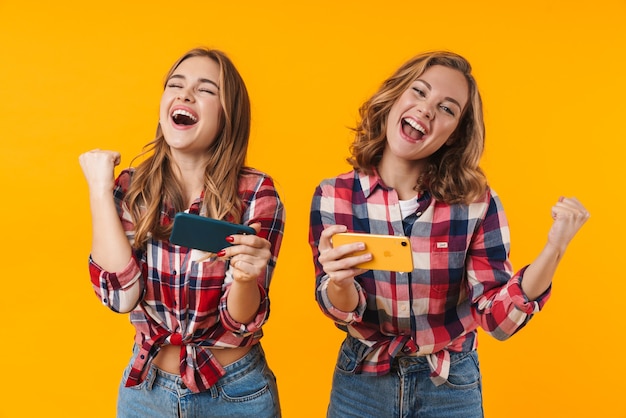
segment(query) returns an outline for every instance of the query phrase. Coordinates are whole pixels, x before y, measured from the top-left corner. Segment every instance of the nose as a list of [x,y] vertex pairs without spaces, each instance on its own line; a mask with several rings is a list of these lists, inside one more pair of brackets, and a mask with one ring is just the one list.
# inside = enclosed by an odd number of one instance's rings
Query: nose
[[424,117],[429,120],[433,118],[434,112],[432,108],[432,107],[428,101],[424,101],[420,103],[419,103],[417,107],[418,112],[424,116],[422,117]]
[[191,91],[189,91],[189,88],[184,87],[180,89],[178,96],[179,99],[184,102],[192,102],[193,100],[193,95]]

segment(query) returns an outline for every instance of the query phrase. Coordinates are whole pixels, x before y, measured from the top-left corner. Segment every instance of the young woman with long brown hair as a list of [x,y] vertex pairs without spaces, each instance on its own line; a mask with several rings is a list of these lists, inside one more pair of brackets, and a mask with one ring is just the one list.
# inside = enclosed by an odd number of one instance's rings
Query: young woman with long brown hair
[[[132,357],[121,382],[118,399],[118,417],[173,417],[280,416],[280,406],[275,378],[266,361],[260,342],[269,311],[268,292],[284,231],[284,208],[270,176],[245,165],[250,129],[250,102],[244,81],[229,58],[218,50],[197,48],[183,55],[172,67],[167,75],[161,101],[157,135],[146,151],[148,157],[135,168],[125,169],[114,179],[114,167],[120,163],[120,154],[114,151],[92,150],[81,155],[79,160],[88,184],[93,228],[93,238],[89,267],[93,286],[102,303],[116,312],[128,312],[136,331]],[[172,244],[169,239],[175,213],[184,212],[251,226],[257,234],[229,236],[223,250],[213,254]]]

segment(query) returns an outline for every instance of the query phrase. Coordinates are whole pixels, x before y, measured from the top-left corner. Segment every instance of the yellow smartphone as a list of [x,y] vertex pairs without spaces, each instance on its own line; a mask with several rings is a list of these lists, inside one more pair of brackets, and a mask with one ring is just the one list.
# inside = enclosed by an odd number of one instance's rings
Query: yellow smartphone
[[352,256],[367,253],[372,253],[372,260],[358,265],[356,267],[373,270],[384,270],[400,272],[411,272],[413,269],[413,260],[410,242],[408,237],[404,236],[379,235],[375,234],[359,233],[337,233],[332,238],[332,243],[333,247],[356,242],[363,242],[365,245],[365,250],[356,252],[349,254]]

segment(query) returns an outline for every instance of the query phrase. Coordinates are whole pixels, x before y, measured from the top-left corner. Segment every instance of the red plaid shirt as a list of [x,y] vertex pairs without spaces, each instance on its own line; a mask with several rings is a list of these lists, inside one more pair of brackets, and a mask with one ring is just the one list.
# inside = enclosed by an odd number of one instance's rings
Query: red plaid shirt
[[[450,353],[475,350],[478,325],[499,340],[508,338],[524,326],[534,314],[541,309],[549,297],[550,289],[535,301],[528,301],[520,286],[524,269],[514,275],[509,259],[509,230],[500,200],[493,190],[488,190],[480,201],[467,205],[451,205],[436,201],[427,191],[418,197],[418,210],[403,220],[397,193],[385,185],[377,175],[369,176],[352,171],[322,182],[317,188],[312,201],[310,224],[310,240],[316,273],[316,299],[323,312],[351,335],[368,347],[355,372],[379,376],[388,372],[395,356],[408,354],[428,356],[434,382],[441,385],[448,377]],[[355,279],[355,285],[361,297],[355,312],[343,312],[332,306],[327,295],[328,278],[318,260],[318,245],[321,232],[327,227],[336,224],[346,225],[349,231],[379,234],[410,236],[415,269],[410,273],[370,270]]]
[[[136,330],[135,341],[140,349],[125,386],[134,386],[144,379],[151,363],[163,344],[181,345],[180,375],[186,386],[195,392],[201,392],[213,385],[225,372],[207,348],[213,347],[220,348],[250,346],[256,344],[262,336],[262,325],[266,322],[269,312],[268,290],[283,236],[285,211],[271,178],[261,172],[249,169],[239,179],[239,192],[243,202],[243,224],[260,222],[262,226],[258,235],[270,241],[272,255],[265,272],[257,279],[261,294],[261,303],[255,318],[248,324],[237,323],[228,313],[226,302],[232,280],[232,273],[227,260],[205,259],[206,253],[171,244],[167,241],[148,240],[146,249],[135,251],[127,267],[119,272],[104,271],[90,258],[90,275],[95,292],[104,305],[117,312],[130,312],[130,319]],[[116,181],[114,196],[123,227],[130,242],[134,241],[134,225],[126,206],[122,202],[130,184],[134,169],[122,171]],[[170,223],[175,214],[172,208],[164,208],[161,222]],[[190,213],[201,213],[202,195],[189,208]]]

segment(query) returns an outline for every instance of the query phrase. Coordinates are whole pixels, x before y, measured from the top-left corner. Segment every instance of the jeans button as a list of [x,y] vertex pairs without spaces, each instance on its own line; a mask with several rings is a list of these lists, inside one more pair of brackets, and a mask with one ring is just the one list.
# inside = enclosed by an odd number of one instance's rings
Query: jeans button
[[182,382],[181,381],[180,386],[182,389],[187,389],[186,385]]

